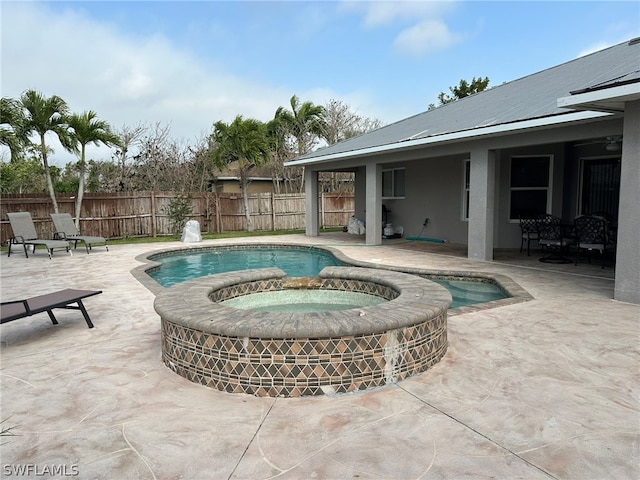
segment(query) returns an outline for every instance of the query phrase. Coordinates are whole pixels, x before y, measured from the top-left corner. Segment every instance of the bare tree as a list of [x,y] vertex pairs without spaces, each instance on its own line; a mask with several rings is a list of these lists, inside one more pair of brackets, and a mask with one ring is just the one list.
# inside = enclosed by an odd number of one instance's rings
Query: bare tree
[[349,105],[339,100],[331,99],[324,106],[325,115],[322,136],[329,145],[354,137],[381,127],[383,124],[381,120],[360,116],[356,112],[352,111]]
[[[359,115],[355,112],[345,103],[339,100],[331,99],[325,104],[324,109],[325,113],[322,136],[327,143],[331,145],[379,128],[384,125],[380,119],[373,119]],[[348,192],[353,191],[353,185],[354,177],[352,173],[344,172],[322,172],[320,179],[324,191],[341,192]]]
[[138,126],[132,127],[124,124],[120,129],[115,131],[115,134],[120,138],[120,147],[115,154],[116,161],[119,168],[119,190],[128,190],[127,180],[127,161],[131,152],[130,151],[132,148],[138,145],[141,138],[147,131],[148,127],[140,123]]

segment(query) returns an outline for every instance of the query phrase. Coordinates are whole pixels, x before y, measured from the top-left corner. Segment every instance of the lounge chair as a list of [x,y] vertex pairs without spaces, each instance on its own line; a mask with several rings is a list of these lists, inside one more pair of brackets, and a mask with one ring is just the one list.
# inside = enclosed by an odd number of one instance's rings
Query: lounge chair
[[[17,301],[3,302],[0,305],[0,324],[16,320],[44,312],[47,312],[53,324],[57,325],[58,321],[54,315],[52,310],[57,308],[68,309],[76,309],[81,311],[89,329],[94,327],[81,299],[102,293],[102,291],[94,291],[84,290],[66,289],[60,291]],[[77,307],[72,305],[77,303]]]
[[94,244],[103,244],[108,251],[107,241],[104,237],[96,236],[85,236],[80,234],[70,214],[66,213],[60,213],[58,214],[50,214],[56,230],[56,237],[62,239],[74,242],[74,249],[76,248],[79,241],[84,243],[88,254]]
[[11,253],[12,245],[22,244],[27,258],[28,258],[27,246],[31,246],[34,254],[36,246],[40,245],[45,247],[51,260],[54,249],[64,249],[71,254],[70,246],[68,241],[39,239],[30,212],[12,212],[7,214],[14,236],[9,239],[8,244],[8,257]]

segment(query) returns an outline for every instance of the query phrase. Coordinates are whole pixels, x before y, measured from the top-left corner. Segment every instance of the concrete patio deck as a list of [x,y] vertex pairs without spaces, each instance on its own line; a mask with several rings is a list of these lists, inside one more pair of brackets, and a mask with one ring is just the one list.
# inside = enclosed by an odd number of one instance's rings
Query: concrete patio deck
[[400,266],[496,273],[511,277],[535,298],[528,302],[449,317],[448,329],[449,347],[444,359],[426,372],[399,383],[360,393],[305,398],[262,398],[216,391],[190,382],[172,372],[161,362],[160,321],[153,308],[154,295],[131,275],[138,255],[183,244],[112,245],[109,252],[98,248],[88,255],[80,248],[72,257],[57,251],[51,261],[43,252],[27,259],[21,254],[0,257],[2,302],[66,288],[99,289],[105,292],[84,302],[96,327],[88,329],[79,311],[60,311],[55,327],[45,313],[6,324],[0,328],[0,420],[16,434],[0,438],[1,477],[30,478],[74,476],[84,479],[457,479],[461,478],[534,479],[640,479],[640,306],[613,301],[612,271],[595,265],[547,265],[538,263],[538,256],[497,251],[495,262],[469,261],[456,246],[389,241],[382,246],[366,246],[347,235],[333,234],[313,238],[297,235],[202,242],[212,244],[276,242],[330,245],[353,259]]

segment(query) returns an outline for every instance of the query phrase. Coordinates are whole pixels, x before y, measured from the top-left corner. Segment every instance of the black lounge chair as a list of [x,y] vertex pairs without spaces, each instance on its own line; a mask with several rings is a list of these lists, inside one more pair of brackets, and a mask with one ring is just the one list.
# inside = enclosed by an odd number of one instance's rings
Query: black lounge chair
[[14,235],[8,240],[8,257],[11,253],[12,245],[17,244],[22,244],[27,258],[28,256],[27,246],[31,246],[34,254],[37,245],[41,245],[45,247],[51,260],[54,249],[64,249],[71,254],[68,241],[39,239],[30,213],[28,212],[12,212],[7,214]]
[[66,240],[74,242],[74,249],[76,248],[79,241],[84,243],[88,254],[94,245],[99,244],[103,244],[108,252],[107,240],[103,237],[97,236],[91,236],[81,235],[74,222],[70,214],[66,213],[62,213],[58,214],[50,214],[56,230],[55,238]]
[[100,291],[81,290],[69,289],[63,290],[18,301],[2,302],[0,305],[0,324],[9,322],[44,312],[47,312],[53,324],[59,324],[52,310],[57,308],[66,309],[75,309],[81,311],[89,329],[94,327],[81,299],[103,293]]

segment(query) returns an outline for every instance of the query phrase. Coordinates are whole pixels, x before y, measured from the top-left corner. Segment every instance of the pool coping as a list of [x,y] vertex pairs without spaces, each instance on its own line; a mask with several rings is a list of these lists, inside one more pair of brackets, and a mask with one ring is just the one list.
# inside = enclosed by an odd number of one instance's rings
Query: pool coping
[[269,312],[236,309],[213,301],[211,297],[216,292],[232,286],[240,286],[263,281],[263,285],[272,284],[267,288],[284,288],[281,284],[287,273],[275,267],[228,272],[196,278],[166,288],[155,299],[154,308],[163,320],[199,331],[234,337],[299,339],[304,338],[322,338],[350,336],[376,333],[413,326],[418,319],[431,318],[446,315],[452,300],[450,292],[444,287],[427,279],[416,279],[413,275],[400,272],[382,272],[378,269],[348,266],[324,267],[318,278],[325,280],[337,279],[347,282],[365,282],[389,288],[397,293],[396,297],[380,304],[327,312]]
[[136,256],[135,260],[143,264],[131,270],[132,275],[144,286],[156,296],[166,289],[152,278],[147,272],[155,268],[159,268],[162,264],[149,258],[179,252],[225,249],[230,249],[235,247],[258,248],[293,248],[322,250],[329,253],[346,266],[369,268],[412,274],[427,279],[456,280],[477,280],[478,282],[491,283],[497,286],[508,296],[507,298],[449,309],[447,313],[449,317],[512,305],[533,300],[533,296],[516,282],[506,275],[478,271],[430,269],[411,267],[403,267],[356,260],[349,257],[340,250],[334,247],[290,242],[284,243],[252,243],[235,242],[216,245],[188,245],[172,247],[149,252]]

